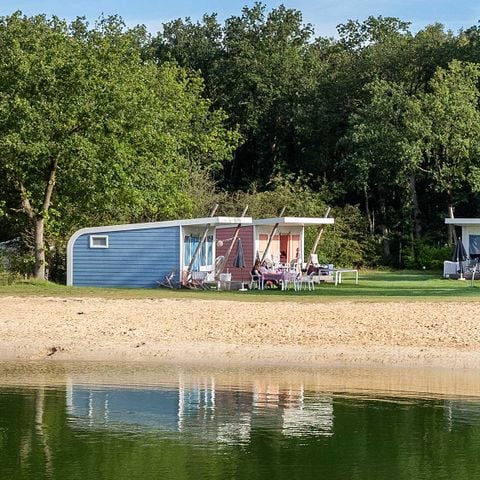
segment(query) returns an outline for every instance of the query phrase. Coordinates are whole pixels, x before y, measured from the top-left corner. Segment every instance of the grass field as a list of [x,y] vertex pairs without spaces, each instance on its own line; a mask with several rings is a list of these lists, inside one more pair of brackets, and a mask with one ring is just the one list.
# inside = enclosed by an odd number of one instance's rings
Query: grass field
[[135,298],[187,298],[253,301],[280,301],[284,300],[306,302],[312,301],[349,300],[373,301],[384,300],[443,300],[447,299],[461,301],[480,300],[480,280],[472,287],[470,281],[447,280],[442,278],[440,273],[418,272],[399,272],[369,271],[360,273],[359,283],[357,287],[352,279],[345,276],[343,284],[336,286],[332,284],[322,284],[316,287],[315,291],[286,292],[276,289],[244,292],[234,291],[200,291],[185,289],[178,290],[160,289],[132,289],[69,287],[47,282],[28,281],[6,286],[0,286],[0,295],[28,296],[32,295],[74,297]]

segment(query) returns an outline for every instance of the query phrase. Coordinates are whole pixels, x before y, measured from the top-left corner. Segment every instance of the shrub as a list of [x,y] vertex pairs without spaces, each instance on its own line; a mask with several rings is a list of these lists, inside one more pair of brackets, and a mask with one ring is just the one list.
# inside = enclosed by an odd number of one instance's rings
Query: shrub
[[408,249],[410,252],[404,255],[404,264],[405,268],[420,269],[438,270],[443,268],[443,262],[451,258],[452,254],[452,247],[434,243],[431,238],[425,237],[413,242],[413,248]]

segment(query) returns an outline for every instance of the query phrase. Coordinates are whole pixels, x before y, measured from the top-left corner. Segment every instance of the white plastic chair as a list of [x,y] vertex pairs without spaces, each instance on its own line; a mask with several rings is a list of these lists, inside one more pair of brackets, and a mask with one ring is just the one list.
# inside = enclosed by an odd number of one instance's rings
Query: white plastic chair
[[220,273],[218,285],[219,290],[230,290],[231,286],[232,273],[223,273],[221,275]]
[[299,286],[298,283],[298,274],[299,273],[290,271],[285,273],[284,276],[282,284],[282,290],[287,290],[291,283],[293,286],[295,291],[297,291]]
[[280,255],[278,254],[272,254],[271,257],[272,263],[274,267],[278,266],[280,263]]
[[204,289],[206,288],[206,284],[205,283],[207,278],[208,272],[204,271],[192,271],[191,274],[189,285],[193,288],[200,288]]
[[260,275],[254,275],[250,274],[251,279],[250,282],[249,289],[252,290],[256,289],[260,290],[264,289],[262,287],[262,280]]
[[314,272],[311,273],[307,275],[303,274],[299,276],[299,281],[298,281],[300,288],[298,289],[307,289],[307,287],[309,291],[315,290],[314,276]]

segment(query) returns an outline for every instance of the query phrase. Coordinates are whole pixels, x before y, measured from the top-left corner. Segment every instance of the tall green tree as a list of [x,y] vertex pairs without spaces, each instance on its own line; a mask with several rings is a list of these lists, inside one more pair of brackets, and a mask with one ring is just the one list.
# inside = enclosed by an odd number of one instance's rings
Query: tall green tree
[[223,128],[224,114],[211,112],[209,102],[201,98],[202,82],[175,66],[166,64],[159,67],[143,58],[147,37],[143,29],[126,30],[122,21],[116,17],[101,19],[92,30],[85,21],[79,19],[70,25],[54,17],[37,16],[29,18],[17,13],[0,19],[0,44],[3,48],[0,69],[0,171],[18,195],[18,210],[28,218],[34,233],[35,257],[34,277],[43,278],[45,274],[45,232],[52,228],[63,229],[89,219],[116,221],[145,218],[167,218],[181,210],[194,209],[194,199],[186,198],[185,189],[191,167],[215,168],[230,155],[238,140],[238,135]]
[[422,107],[422,114],[419,118],[423,119],[425,135],[423,139],[424,167],[434,183],[435,189],[445,195],[447,207],[453,208],[456,200],[461,200],[466,191],[480,191],[480,93],[479,88],[480,68],[478,64],[456,61],[452,61],[446,69],[438,68],[430,83],[430,90],[421,97]]
[[377,80],[367,85],[368,99],[363,105],[351,118],[352,128],[342,141],[350,150],[350,154],[345,157],[343,164],[345,179],[351,187],[363,192],[365,212],[369,220],[371,233],[380,232],[384,247],[383,252],[385,260],[390,257],[390,245],[389,238],[394,223],[401,221],[407,228],[412,225],[412,231],[417,237],[421,234],[420,211],[416,184],[423,158],[421,149],[422,126],[418,120],[422,113],[416,97],[408,95],[405,85],[383,80]]
[[255,3],[253,7],[243,7],[241,15],[229,17],[221,28],[213,15],[204,17],[201,23],[193,24],[188,18],[184,21],[178,20],[166,24],[162,33],[156,40],[158,58],[163,59],[174,58],[182,65],[201,70],[207,84],[206,90],[216,106],[226,111],[231,119],[231,126],[238,125],[244,140],[235,153],[234,161],[224,170],[224,184],[230,188],[247,187],[253,182],[259,183],[262,188],[280,172],[297,169],[298,148],[295,119],[306,74],[306,52],[313,33],[311,26],[303,24],[301,12],[281,6],[268,12],[263,4]]

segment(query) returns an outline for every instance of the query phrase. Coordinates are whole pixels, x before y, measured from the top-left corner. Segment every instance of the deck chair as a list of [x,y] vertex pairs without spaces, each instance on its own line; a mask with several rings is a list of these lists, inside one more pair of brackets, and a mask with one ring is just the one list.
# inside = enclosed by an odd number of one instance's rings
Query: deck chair
[[190,275],[190,278],[188,282],[188,287],[193,288],[207,289],[208,287],[206,283],[208,272],[204,271],[192,271]]
[[320,266],[318,259],[318,254],[311,254],[310,257],[310,262],[315,268],[319,268]]
[[465,262],[464,268],[464,272],[468,278],[469,277],[470,277],[472,286],[475,279],[480,277],[480,267],[479,260],[478,258],[474,258],[469,260]]
[[174,279],[176,274],[176,270],[172,270],[166,275],[162,281],[158,281],[156,282],[159,288],[160,287],[173,289],[175,288]]
[[217,276],[217,274],[221,273],[221,269],[223,270],[224,265],[225,261],[225,257],[222,255],[216,257],[215,262],[214,271],[214,275]]

